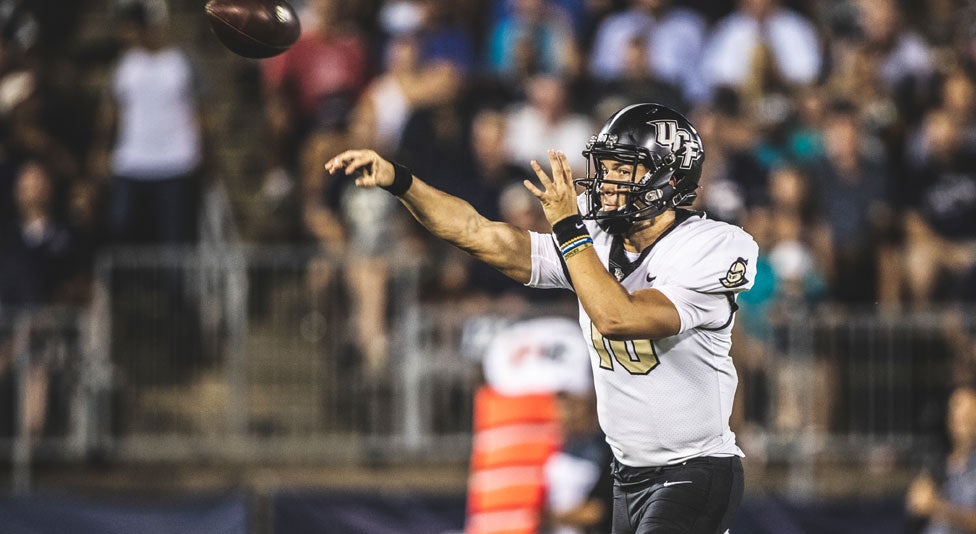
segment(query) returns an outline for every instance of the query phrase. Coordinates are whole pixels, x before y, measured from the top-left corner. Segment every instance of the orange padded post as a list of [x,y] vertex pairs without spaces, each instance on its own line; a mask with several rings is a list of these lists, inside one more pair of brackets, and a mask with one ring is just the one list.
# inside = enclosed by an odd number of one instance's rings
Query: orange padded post
[[476,394],[474,405],[474,430],[468,494],[468,514],[465,534],[534,534],[538,532],[545,500],[545,482],[543,469],[546,461],[561,445],[558,427],[555,397],[550,394],[506,396],[484,385]]

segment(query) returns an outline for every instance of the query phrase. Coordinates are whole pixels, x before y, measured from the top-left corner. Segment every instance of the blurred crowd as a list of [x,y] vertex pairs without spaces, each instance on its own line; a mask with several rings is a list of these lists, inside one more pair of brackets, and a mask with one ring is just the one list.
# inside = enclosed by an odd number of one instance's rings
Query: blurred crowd
[[[976,4],[953,2],[739,0],[721,5],[664,0],[596,1],[550,0],[499,0],[482,3],[435,0],[394,0],[374,6],[310,0],[302,6],[305,35],[290,51],[261,65],[268,121],[276,153],[275,168],[284,169],[300,187],[306,233],[328,247],[370,255],[408,241],[410,225],[391,224],[401,213],[383,192],[350,190],[347,180],[322,174],[324,160],[346,147],[369,147],[403,163],[432,185],[466,198],[484,214],[537,229],[546,228],[516,184],[529,174],[525,165],[551,147],[571,153],[576,174],[587,172],[580,150],[611,112],[633,101],[661,101],[685,111],[705,138],[706,162],[698,208],[717,218],[743,225],[756,237],[763,252],[759,287],[745,297],[760,323],[776,306],[830,302],[900,306],[976,300],[976,128],[974,70],[976,63]],[[493,294],[514,289],[489,276],[470,275],[436,287]]]
[[[527,289],[427,236],[388,193],[351,187],[352,178],[325,174],[323,163],[346,147],[369,147],[405,165],[428,183],[470,201],[483,215],[542,232],[549,230],[538,204],[519,182],[531,174],[527,163],[555,147],[568,153],[576,176],[589,172],[580,150],[610,114],[631,102],[657,101],[684,111],[704,138],[706,158],[696,210],[745,227],[760,244],[757,284],[740,299],[744,374],[763,368],[762,355],[779,322],[796,310],[825,305],[900,310],[976,301],[976,3],[971,0],[381,0],[294,0],[304,32],[292,49],[266,61],[243,60],[222,48],[206,28],[199,4],[189,0],[83,0],[66,7],[56,0],[0,0],[0,311],[42,304],[81,304],[89,300],[93,262],[101,247],[114,244],[195,244],[204,185],[215,179],[254,203],[236,205],[235,217],[251,220],[249,240],[311,244],[324,254],[309,264],[306,283],[312,299],[344,294],[353,320],[349,344],[372,370],[383,367],[388,351],[387,327],[396,257],[422,261],[423,298],[484,306],[571,299],[571,295]],[[252,182],[238,179],[212,149],[218,139],[227,153],[245,156]],[[951,334],[965,353],[974,345],[972,332],[959,328]],[[214,111],[231,106],[220,124]],[[219,77],[208,66],[229,65]],[[167,281],[172,293],[181,291],[178,280]],[[250,210],[259,203],[287,208]]]
[[[705,138],[707,162],[697,207],[713,217],[743,225],[758,239],[762,252],[758,287],[745,297],[757,330],[777,306],[829,302],[899,306],[976,300],[976,4],[968,1],[845,0],[841,1],[731,0],[724,2],[665,0],[376,0],[341,3],[334,0],[296,0],[304,35],[286,54],[261,62],[240,62],[239,69],[256,71],[262,130],[262,196],[294,196],[296,229],[263,238],[311,242],[364,261],[347,283],[376,309],[388,251],[402,249],[435,257],[437,282],[429,285],[439,297],[527,292],[424,240],[386,194],[349,188],[349,180],[324,174],[321,163],[347,147],[370,147],[405,164],[425,180],[474,204],[483,214],[541,231],[546,227],[530,197],[516,185],[529,174],[526,163],[551,147],[571,153],[576,174],[587,172],[580,150],[609,114],[632,101],[658,101],[685,111]],[[193,243],[203,176],[221,173],[207,150],[215,130],[207,124],[205,87],[241,80],[210,80],[192,60],[204,53],[167,36],[171,11],[194,9],[180,0],[113,0],[103,7],[90,0],[66,11],[50,2],[0,1],[0,220],[3,230],[0,302],[7,307],[36,302],[84,302],[84,277],[97,247],[106,243]],[[88,41],[77,31],[86,9],[106,8],[112,31]]]
[[809,1],[743,0],[716,3],[670,0],[467,0],[390,0],[376,4],[310,0],[299,5],[305,32],[293,49],[259,66],[272,156],[264,190],[295,190],[303,223],[297,237],[366,261],[349,270],[348,283],[359,326],[360,345],[371,362],[383,359],[386,340],[369,334],[371,326],[383,323],[389,268],[382,258],[397,249],[429,263],[426,298],[475,299],[509,294],[533,300],[559,297],[527,290],[425,238],[387,193],[350,188],[351,178],[324,174],[322,164],[347,147],[369,147],[403,164],[432,185],[470,201],[482,214],[546,232],[545,219],[520,184],[531,158],[544,161],[546,148],[566,150],[578,177],[589,171],[580,150],[610,114],[631,102],[658,101],[685,112],[705,139],[706,162],[697,206],[711,217],[742,225],[756,237],[762,251],[756,288],[742,297],[741,323],[748,336],[765,340],[789,312],[823,304],[892,310],[976,301],[976,3],[960,1],[912,2],[892,0]]
[[[54,0],[0,0],[0,310],[51,303],[84,304],[89,297],[92,263],[100,247],[109,244],[194,244],[204,183],[212,176],[272,204],[289,198],[291,209],[266,212],[267,226],[285,230],[249,236],[265,241],[303,242],[349,259],[346,268],[337,270],[320,261],[309,266],[309,294],[322,295],[339,284],[350,298],[358,348],[377,366],[387,354],[386,328],[392,257],[423,258],[424,298],[435,300],[559,299],[567,296],[526,289],[424,235],[385,191],[350,188],[351,178],[325,174],[322,163],[346,147],[369,147],[404,164],[430,184],[470,201],[482,214],[537,231],[549,229],[533,197],[520,185],[531,159],[544,159],[548,147],[567,151],[578,177],[589,171],[580,151],[610,113],[634,101],[659,101],[687,113],[705,140],[706,161],[696,208],[750,230],[762,250],[756,287],[742,297],[742,324],[754,337],[765,338],[783,312],[826,302],[897,309],[976,300],[976,3],[968,0],[731,0],[720,2],[681,0],[294,0],[304,28],[301,39],[285,53],[262,62],[239,59],[199,32],[175,32],[174,17],[206,24],[195,3],[183,0],[85,0],[66,8]],[[252,113],[259,143],[236,148],[255,154],[257,185],[230,179],[212,149],[216,135],[228,146],[238,138],[231,120],[219,130],[210,111],[221,107],[210,90],[224,86],[242,97],[232,115]],[[234,65],[232,78],[208,76],[207,61]],[[80,31],[93,12],[100,32]]]
[[90,298],[92,272],[97,251],[107,244],[186,244],[195,241],[204,153],[203,120],[199,112],[194,76],[187,54],[167,39],[166,24],[168,13],[166,3],[120,3],[109,10],[110,33],[79,45],[80,23],[90,5],[81,1],[66,7],[57,2],[0,1],[0,313],[43,305],[85,305]]

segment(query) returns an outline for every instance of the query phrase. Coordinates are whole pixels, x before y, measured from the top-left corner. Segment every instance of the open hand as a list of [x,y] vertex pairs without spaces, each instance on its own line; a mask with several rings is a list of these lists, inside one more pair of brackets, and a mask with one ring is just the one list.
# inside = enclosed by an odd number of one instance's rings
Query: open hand
[[395,173],[393,165],[378,155],[374,150],[347,150],[337,155],[325,164],[325,169],[331,174],[335,174],[341,170],[347,175],[358,174],[355,182],[356,186],[366,188],[389,186],[394,182]]
[[552,171],[552,178],[550,178],[537,161],[531,161],[531,165],[543,188],[541,190],[528,180],[524,180],[524,185],[541,203],[548,221],[553,224],[565,218],[579,213],[576,191],[568,161],[564,153],[548,150],[550,164]]

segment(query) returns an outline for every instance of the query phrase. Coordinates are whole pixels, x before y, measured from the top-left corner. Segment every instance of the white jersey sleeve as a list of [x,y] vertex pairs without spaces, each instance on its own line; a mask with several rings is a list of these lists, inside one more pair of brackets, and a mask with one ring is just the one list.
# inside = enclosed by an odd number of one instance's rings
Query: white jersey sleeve
[[530,231],[531,249],[531,275],[528,287],[544,289],[553,289],[557,288],[573,290],[566,267],[552,234],[542,234]]
[[695,328],[719,329],[729,325],[734,307],[734,294],[750,289],[755,279],[758,246],[749,235],[737,227],[725,225],[718,232],[713,229],[686,241],[674,251],[673,266],[666,281],[654,287],[663,293],[676,307],[681,323],[679,333]]
[[656,288],[664,294],[674,305],[678,312],[680,323],[679,334],[694,328],[701,327],[716,329],[720,328],[728,322],[731,315],[731,303],[726,295],[701,293],[676,286],[665,286]]

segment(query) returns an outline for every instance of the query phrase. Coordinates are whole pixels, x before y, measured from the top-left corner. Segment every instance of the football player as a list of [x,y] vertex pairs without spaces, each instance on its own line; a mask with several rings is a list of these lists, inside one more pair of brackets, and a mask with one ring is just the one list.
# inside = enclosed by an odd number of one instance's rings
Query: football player
[[582,152],[589,164],[586,178],[574,181],[564,153],[549,151],[549,172],[536,161],[530,162],[540,184],[524,183],[539,200],[554,231],[543,235],[485,219],[466,202],[428,186],[403,166],[383,159],[371,150],[351,150],[338,155],[326,165],[329,172],[359,173],[355,183],[361,187],[381,187],[391,191],[426,229],[520,282],[537,288],[561,288],[575,291],[580,303],[579,323],[589,344],[601,426],[614,453],[613,533],[720,533],[728,530],[743,493],[742,453],[728,424],[738,380],[729,353],[737,294],[753,286],[758,248],[751,236],[738,227],[706,218],[705,214],[685,208],[695,198],[705,154],[699,134],[686,118],[668,107],[648,103],[629,106],[614,113]]

